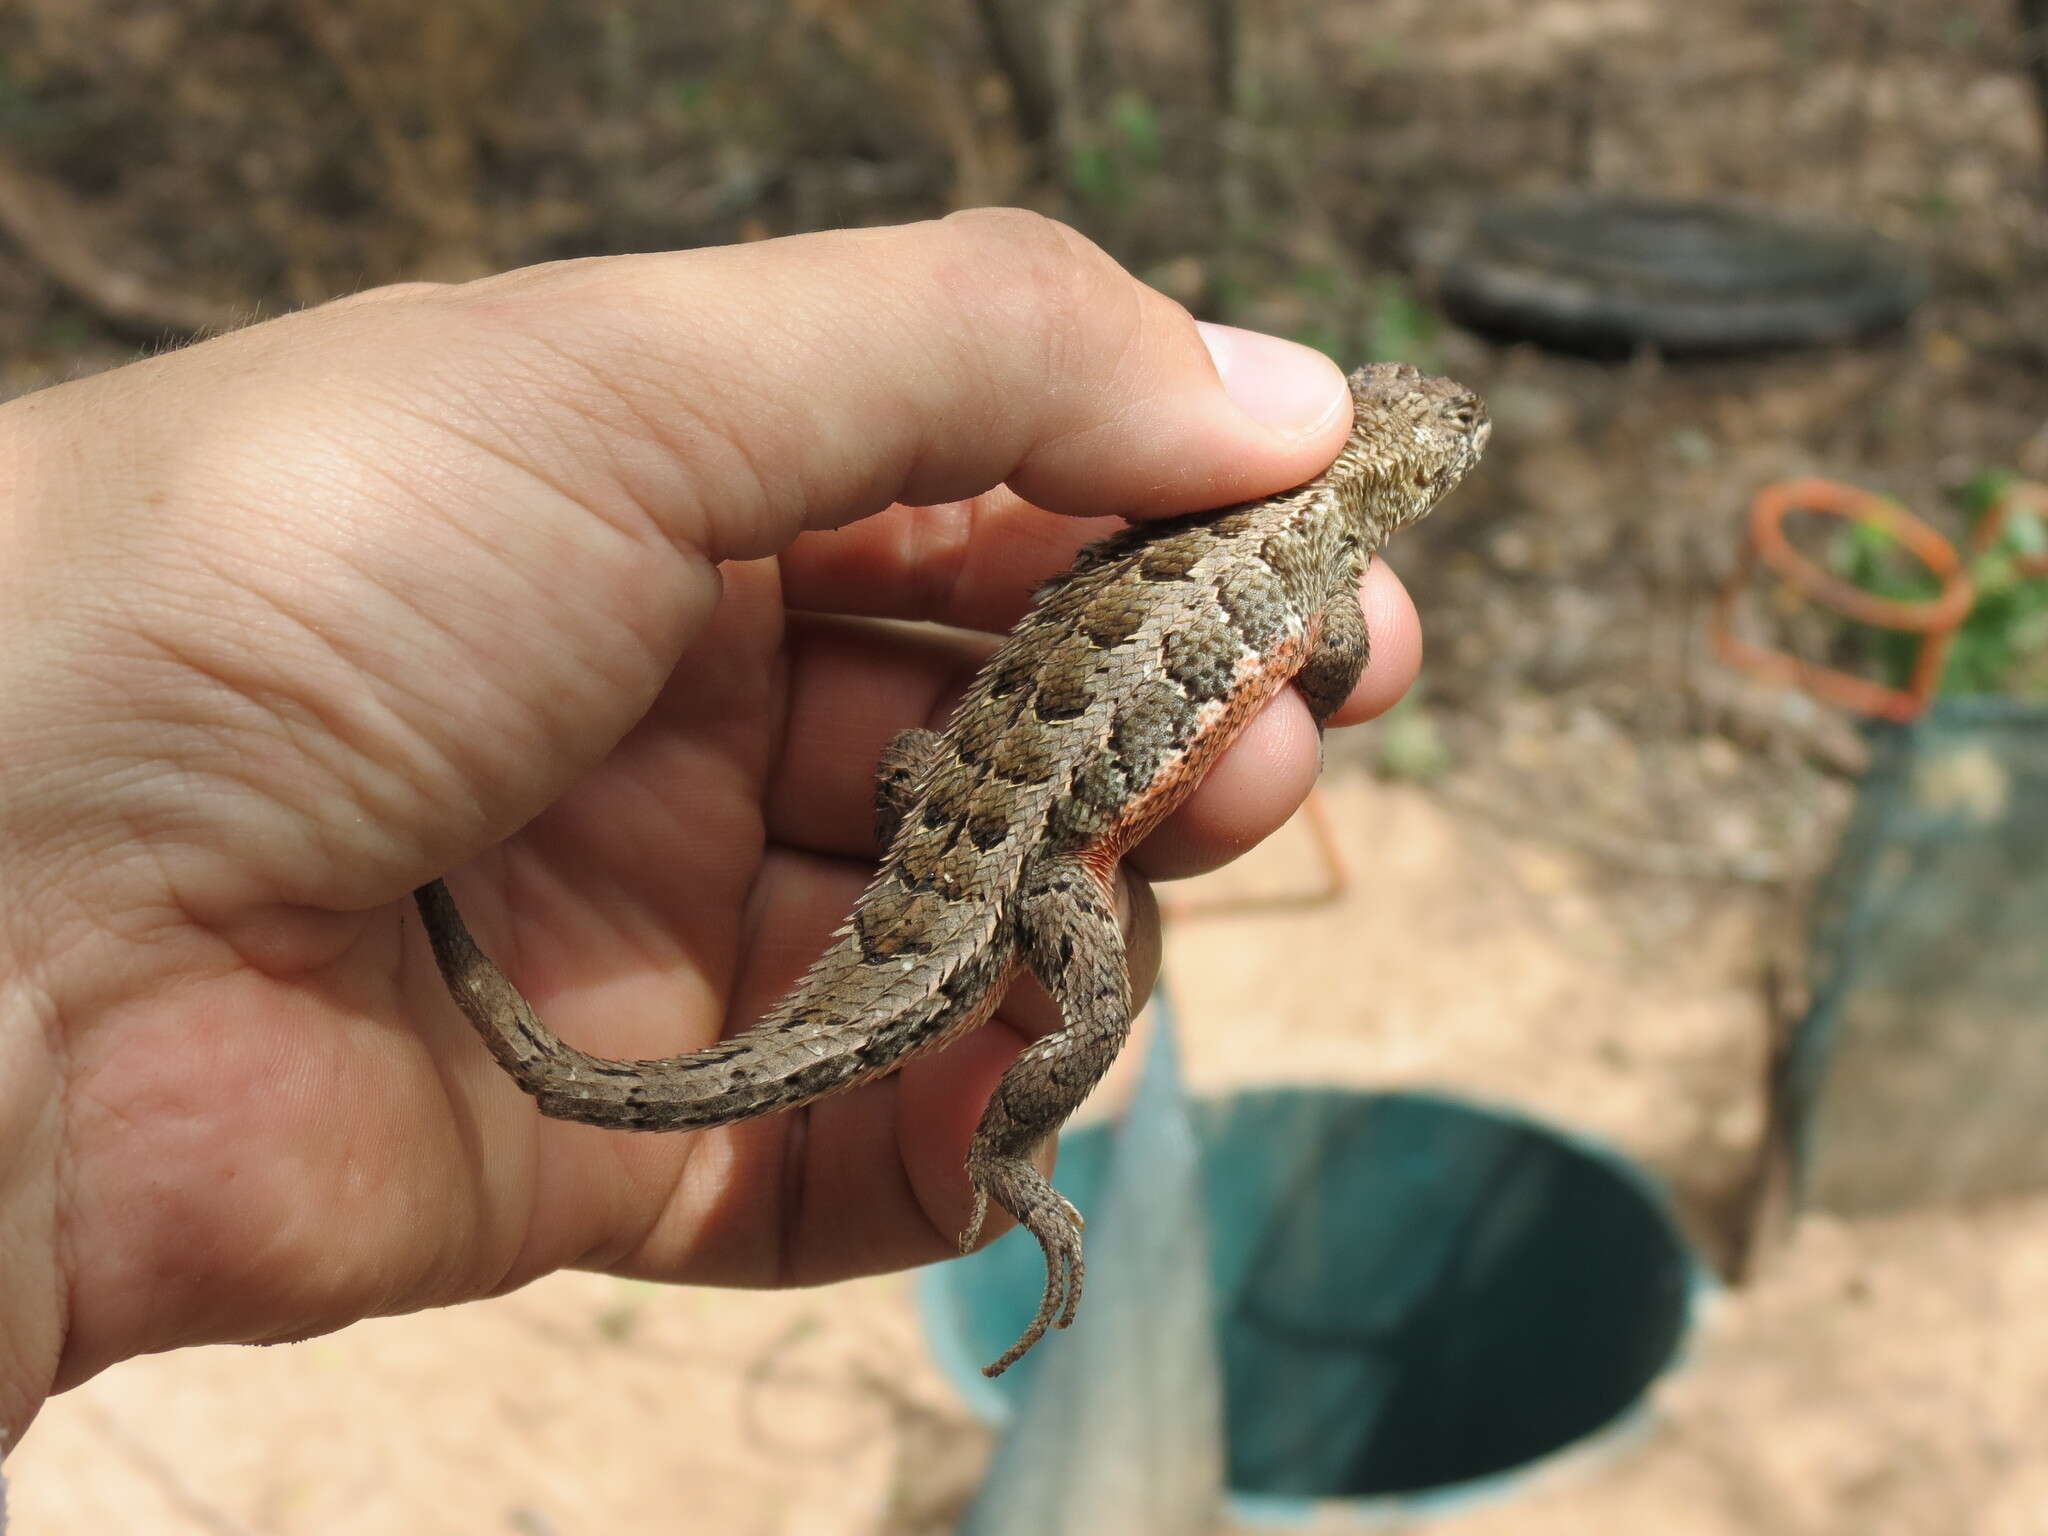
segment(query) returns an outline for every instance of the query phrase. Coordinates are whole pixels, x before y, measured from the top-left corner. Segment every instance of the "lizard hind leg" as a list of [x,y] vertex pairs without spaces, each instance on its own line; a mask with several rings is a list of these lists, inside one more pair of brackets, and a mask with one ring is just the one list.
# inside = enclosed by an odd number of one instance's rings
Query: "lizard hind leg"
[[1065,1028],[1028,1046],[1006,1072],[987,1106],[969,1149],[967,1169],[976,1193],[975,1213],[962,1245],[971,1248],[991,1199],[1034,1235],[1045,1256],[1048,1278],[1038,1311],[1018,1341],[983,1373],[998,1376],[1032,1347],[1048,1329],[1069,1326],[1080,1303],[1084,1273],[1080,1215],[1031,1162],[1031,1155],[1066,1121],[1111,1065],[1128,1037],[1131,1011],[1125,950],[1106,879],[1079,859],[1063,859],[1028,874],[1019,897],[1018,935],[1025,958],[1061,1012]]

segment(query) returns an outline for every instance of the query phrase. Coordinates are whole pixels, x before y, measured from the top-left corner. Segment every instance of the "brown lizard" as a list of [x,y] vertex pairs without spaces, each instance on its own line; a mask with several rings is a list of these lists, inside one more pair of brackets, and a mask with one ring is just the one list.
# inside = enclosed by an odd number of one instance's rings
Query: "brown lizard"
[[1105,1073],[1125,1041],[1133,1008],[1111,887],[1118,858],[1176,806],[1267,700],[1292,679],[1320,727],[1352,691],[1369,653],[1358,588],[1373,553],[1394,529],[1422,515],[1476,463],[1491,430],[1482,401],[1461,385],[1386,363],[1353,372],[1354,426],[1331,468],[1295,490],[1212,512],[1135,524],[1089,547],[1038,594],[1034,606],[981,670],[943,731],[905,730],[882,753],[876,789],[881,866],[828,947],[784,1000],[747,1031],[698,1051],[653,1060],[592,1057],[558,1040],[471,937],[441,880],[415,893],[446,985],[501,1064],[550,1116],[621,1129],[676,1130],[712,1127],[799,1106],[886,1073],[986,1021],[1021,966],[1028,966],[1058,1006],[1065,1027],[1027,1047],[1002,1077],[971,1142],[966,1165],[975,1203],[960,1249],[975,1246],[991,1199],[1037,1237],[1048,1267],[1044,1295],[1030,1327],[985,1374],[996,1376],[1076,1312],[1083,1280],[1080,1216],[1030,1161]]

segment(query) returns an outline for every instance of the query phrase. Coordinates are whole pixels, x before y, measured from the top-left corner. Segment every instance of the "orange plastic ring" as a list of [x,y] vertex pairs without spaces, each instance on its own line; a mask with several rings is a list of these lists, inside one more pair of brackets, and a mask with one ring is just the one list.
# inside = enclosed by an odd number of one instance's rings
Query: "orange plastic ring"
[[[1895,502],[1853,486],[1816,477],[1774,482],[1760,490],[1752,504],[1748,540],[1715,609],[1713,639],[1721,658],[1776,683],[1799,687],[1824,699],[1864,713],[1904,721],[1924,711],[1938,683],[1955,632],[1971,608],[1975,595],[1957,551],[1947,539]],[[1790,588],[1832,611],[1870,626],[1923,636],[1906,688],[1894,688],[1739,638],[1734,632],[1734,608],[1759,558]],[[1873,523],[1924,564],[1942,586],[1937,596],[1920,602],[1881,598],[1833,575],[1796,550],[1784,532],[1785,519],[1796,510]]]
[[[1752,534],[1763,561],[1800,593],[1843,615],[1872,626],[1912,633],[1932,634],[1954,630],[1966,616],[1974,597],[1959,554],[1947,539],[1892,500],[1839,482],[1810,478],[1772,483],[1758,493],[1751,511]],[[1940,593],[1932,599],[1910,601],[1882,598],[1834,576],[1794,548],[1784,532],[1784,519],[1797,510],[1874,524],[1924,564],[1943,586]]]

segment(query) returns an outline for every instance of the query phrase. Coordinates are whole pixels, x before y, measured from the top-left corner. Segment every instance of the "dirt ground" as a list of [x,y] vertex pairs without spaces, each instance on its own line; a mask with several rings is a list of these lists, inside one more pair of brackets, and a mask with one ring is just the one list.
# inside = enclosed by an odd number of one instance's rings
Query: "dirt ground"
[[[976,1484],[990,1442],[931,1364],[904,1277],[778,1295],[671,1289],[565,1274],[489,1303],[375,1322],[294,1347],[194,1350],[128,1363],[52,1404],[7,1465],[15,1530],[46,1536],[511,1532],[540,1536],[689,1532],[872,1536],[947,1531]],[[1437,794],[1337,771],[1325,799],[1356,883],[1341,901],[1307,910],[1256,910],[1257,898],[1314,889],[1320,858],[1300,821],[1233,870],[1169,893],[1200,912],[1172,922],[1166,967],[1198,1091],[1274,1082],[1435,1085],[1509,1103],[1607,1139],[1677,1180],[1683,1216],[1705,1248],[1721,1245],[1758,1137],[1765,1028],[1757,961],[1774,906],[1750,889],[1646,880],[1446,806]],[[1440,1536],[1657,1532],[1684,1536],[2034,1536],[2048,1524],[2048,1197],[1851,1221],[1813,1216],[1764,1254],[1760,1279],[1711,1301],[1686,1361],[1661,1382],[1640,1431],[1591,1457],[1563,1458],[1507,1497],[1429,1522]]]

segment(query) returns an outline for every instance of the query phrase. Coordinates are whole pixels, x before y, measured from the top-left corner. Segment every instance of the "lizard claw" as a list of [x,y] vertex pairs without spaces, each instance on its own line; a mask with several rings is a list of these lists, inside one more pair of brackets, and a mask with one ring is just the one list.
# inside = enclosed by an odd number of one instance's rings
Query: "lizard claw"
[[972,1252],[978,1242],[985,1221],[988,1204],[988,1196],[984,1191],[977,1189],[974,1194],[972,1213],[966,1228],[962,1231],[958,1239],[959,1251],[964,1255]]

